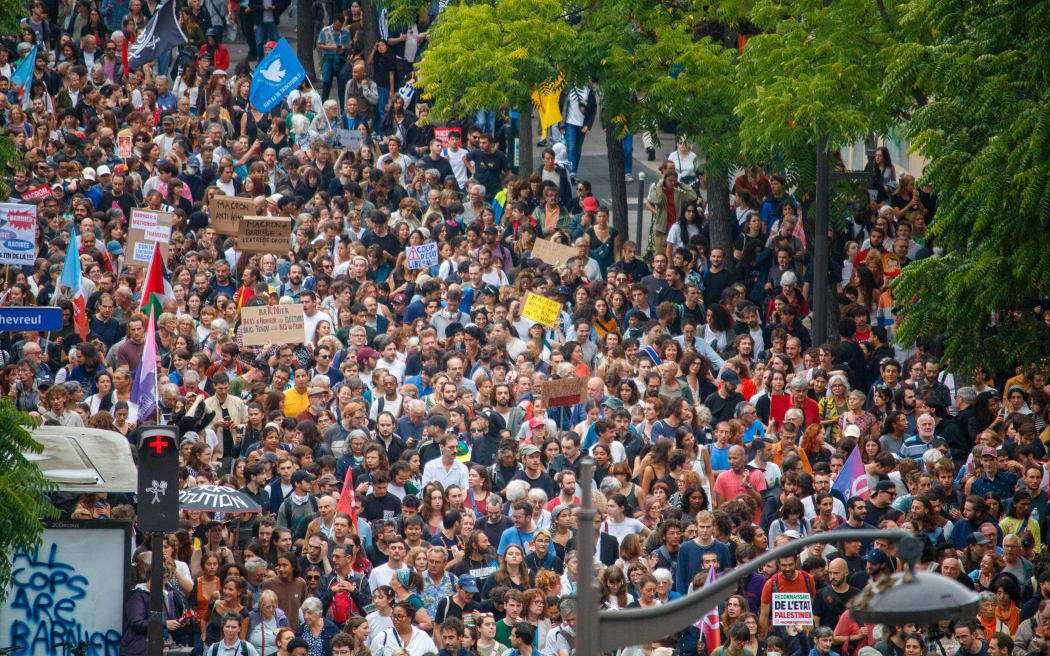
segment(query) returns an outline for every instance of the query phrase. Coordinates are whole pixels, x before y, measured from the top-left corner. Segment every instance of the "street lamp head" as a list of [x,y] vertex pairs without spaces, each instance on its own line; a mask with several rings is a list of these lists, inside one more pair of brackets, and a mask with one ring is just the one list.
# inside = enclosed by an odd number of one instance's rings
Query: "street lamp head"
[[919,542],[913,535],[901,539],[897,553],[907,562],[907,567],[902,571],[883,576],[871,582],[851,600],[848,606],[851,620],[858,623],[887,624],[905,624],[921,618],[924,623],[932,623],[943,620],[958,620],[973,617],[979,608],[979,595],[947,576],[914,570],[914,564],[921,550]]

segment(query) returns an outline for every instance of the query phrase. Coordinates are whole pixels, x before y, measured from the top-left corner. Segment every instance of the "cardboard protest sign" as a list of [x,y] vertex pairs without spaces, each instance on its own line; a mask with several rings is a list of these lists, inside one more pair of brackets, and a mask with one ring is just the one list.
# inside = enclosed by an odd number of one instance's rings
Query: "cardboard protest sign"
[[438,263],[438,243],[431,242],[417,246],[407,246],[405,250],[406,256],[406,269],[423,269]]
[[529,292],[527,296],[525,304],[522,311],[522,316],[526,318],[531,319],[547,327],[554,327],[561,309],[562,305],[556,301],[551,300],[539,295]]
[[246,216],[241,218],[240,231],[237,236],[237,250],[247,253],[286,253],[290,247],[291,219],[287,217]]
[[772,606],[771,613],[773,626],[813,626],[812,597],[807,593],[786,593],[778,592],[772,594]]
[[259,306],[246,306],[241,309],[241,325],[243,344],[251,346],[260,345],[303,342],[305,338],[305,317],[302,303]]
[[554,407],[572,406],[583,402],[586,392],[587,377],[575,377],[563,379],[544,381],[542,388],[541,397],[543,407],[549,408]]
[[131,135],[127,136],[118,136],[118,157],[126,159],[132,156],[133,141]]
[[240,230],[240,221],[242,217],[251,215],[255,213],[255,202],[251,199],[216,195],[211,199],[210,206],[211,223],[217,232],[229,235],[237,234]]
[[0,203],[0,263],[19,266],[31,266],[35,263],[37,252],[36,234],[37,224],[37,206],[17,203]]
[[569,258],[580,255],[575,247],[561,244],[545,239],[537,238],[531,252],[531,256],[555,267],[565,265]]
[[168,248],[175,219],[175,215],[170,213],[140,209],[133,209],[129,226],[127,255],[129,264],[138,263],[145,266],[151,261],[154,243],[158,243],[165,263],[169,257]]

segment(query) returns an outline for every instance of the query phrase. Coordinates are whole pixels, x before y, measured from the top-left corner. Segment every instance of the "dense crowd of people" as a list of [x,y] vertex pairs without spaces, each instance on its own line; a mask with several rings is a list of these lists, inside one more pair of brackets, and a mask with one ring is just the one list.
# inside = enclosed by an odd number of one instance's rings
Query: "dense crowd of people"
[[[165,640],[208,656],[571,656],[575,645],[576,604],[580,557],[596,560],[603,610],[664,604],[703,586],[710,571],[723,572],[802,536],[824,532],[827,540],[755,571],[720,610],[720,645],[705,644],[697,627],[623,653],[752,656],[1010,656],[1050,652],[1050,560],[1043,556],[1047,522],[1048,378],[1035,362],[961,372],[941,363],[943,343],[893,344],[896,302],[888,283],[913,261],[940,254],[925,228],[935,217],[937,199],[879,150],[850,222],[833,236],[831,287],[841,341],[813,342],[812,255],[784,178],[755,164],[732,185],[736,232],[732,252],[710,247],[705,174],[685,138],[665,160],[645,202],[653,227],[642,245],[618,233],[579,166],[582,141],[596,120],[596,89],[565,91],[561,126],[548,132],[536,172],[519,178],[509,168],[501,114],[487,111],[446,123],[439,139],[409,81],[437,12],[406,28],[392,28],[366,53],[360,0],[315,5],[322,92],[305,82],[269,114],[250,104],[251,63],[272,50],[286,2],[191,0],[178,10],[187,43],[139,70],[127,70],[122,55],[158,8],[152,0],[32,2],[20,34],[0,38],[0,106],[19,161],[10,169],[10,201],[37,207],[36,264],[6,269],[4,305],[58,306],[64,314],[61,331],[6,333],[0,340],[0,392],[49,424],[119,431],[136,449],[136,428],[156,422],[179,427],[181,488],[210,484],[232,487],[259,503],[262,513],[183,512],[180,529],[164,537]],[[957,580],[982,594],[976,619],[875,627],[851,621],[846,604],[870,580],[902,568],[893,542],[841,539],[834,531],[849,528],[908,529],[924,544],[917,566]],[[135,207],[174,214],[164,274],[172,289],[154,318],[159,387],[157,413],[140,413],[132,388],[148,335],[145,263],[132,259],[128,220]],[[287,250],[245,254],[210,222],[215,195],[251,198],[258,214],[292,219]],[[301,342],[246,345],[240,313],[248,306],[301,303],[306,327]],[[142,577],[127,605],[122,652],[146,653],[151,540],[137,534],[136,570]],[[135,518],[131,495],[83,495],[54,501],[71,518]],[[779,626],[769,609],[774,591],[810,594],[815,626]],[[86,314],[84,335],[62,270],[72,243],[79,250]],[[545,382],[583,378],[580,403],[547,408]],[[529,292],[562,304],[552,326],[522,315]],[[540,238],[573,247],[576,255],[555,266],[532,254]],[[600,515],[593,528],[577,523],[582,488],[591,487]],[[405,247],[437,243],[437,263],[412,269]],[[234,63],[224,42],[247,37],[249,56]],[[23,89],[11,78],[31,52],[36,64]],[[595,531],[595,554],[576,549],[580,530]],[[862,463],[861,481],[840,473],[854,452]],[[580,476],[584,454],[596,461],[593,477]],[[360,149],[343,148],[346,132],[361,134]]]

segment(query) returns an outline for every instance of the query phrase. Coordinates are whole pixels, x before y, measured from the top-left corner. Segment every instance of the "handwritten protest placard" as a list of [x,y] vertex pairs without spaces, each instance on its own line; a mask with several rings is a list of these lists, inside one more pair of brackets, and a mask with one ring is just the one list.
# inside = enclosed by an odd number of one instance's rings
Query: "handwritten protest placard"
[[35,262],[37,251],[36,237],[37,221],[37,207],[33,205],[10,203],[0,203],[0,263],[22,266],[27,265],[32,266]]
[[431,242],[417,246],[407,246],[405,250],[406,256],[406,269],[423,269],[438,263],[438,243]]
[[159,244],[165,262],[168,258],[168,249],[175,217],[171,213],[139,209],[133,209],[131,215],[128,234],[128,247],[127,251],[130,255],[129,263],[147,264],[151,261],[154,243]]
[[544,382],[542,387],[541,396],[543,407],[547,408],[569,406],[578,404],[582,402],[586,393],[586,387],[587,379],[583,377],[574,377],[565,379],[549,380]]
[[237,238],[237,249],[242,252],[250,253],[254,252],[263,253],[286,253],[290,247],[291,219],[286,217],[244,216],[241,220],[241,228]]
[[522,316],[526,318],[531,319],[547,327],[554,327],[562,307],[561,303],[546,298],[537,294],[529,292],[527,296],[525,304],[522,311]]
[[247,345],[260,345],[303,342],[305,338],[305,317],[302,303],[259,306],[246,306],[241,309],[241,323],[243,343]]
[[255,214],[255,204],[253,200],[246,198],[240,198],[217,195],[212,198],[210,205],[211,223],[217,232],[228,235],[237,234],[240,230],[240,222],[242,217]]
[[561,244],[545,239],[537,238],[531,253],[532,257],[540,260],[555,267],[565,265],[570,257],[578,256],[578,252],[576,248],[571,246]]
[[364,142],[364,137],[360,130],[345,129],[339,128],[335,132],[340,145],[345,149],[356,153],[360,149]]

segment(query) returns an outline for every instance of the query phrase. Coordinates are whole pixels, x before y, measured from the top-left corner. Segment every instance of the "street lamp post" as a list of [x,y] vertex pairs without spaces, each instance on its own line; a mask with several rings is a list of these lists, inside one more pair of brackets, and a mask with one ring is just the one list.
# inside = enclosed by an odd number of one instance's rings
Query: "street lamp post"
[[587,456],[581,463],[582,499],[578,525],[578,607],[576,627],[576,656],[594,656],[602,652],[661,639],[680,631],[723,602],[735,591],[739,582],[767,563],[786,556],[793,556],[805,546],[816,543],[849,538],[865,540],[881,538],[899,542],[898,552],[909,565],[906,570],[873,582],[852,601],[850,607],[851,618],[874,623],[899,623],[920,613],[928,621],[962,617],[977,612],[978,595],[945,576],[913,570],[921,549],[918,540],[906,531],[889,531],[874,529],[836,531],[834,536],[825,533],[811,534],[771,550],[745,564],[723,574],[709,585],[669,603],[650,608],[597,612],[599,597],[594,567],[594,533],[592,528],[596,513],[591,502],[590,482],[595,462]]

